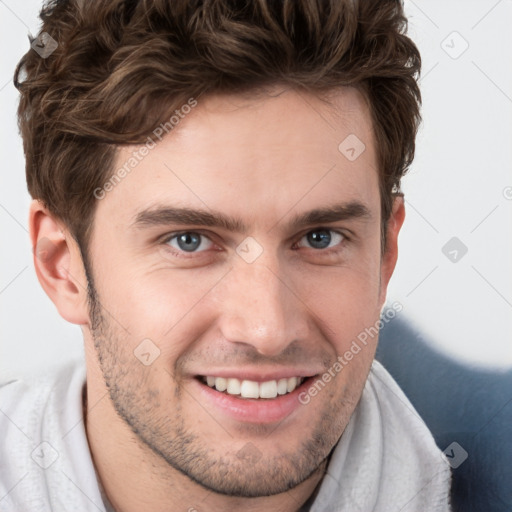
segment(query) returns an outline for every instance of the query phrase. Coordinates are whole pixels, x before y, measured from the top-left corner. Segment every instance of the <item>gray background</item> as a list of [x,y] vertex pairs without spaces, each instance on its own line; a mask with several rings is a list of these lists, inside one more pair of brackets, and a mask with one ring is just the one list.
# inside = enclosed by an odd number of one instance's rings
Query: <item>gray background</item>
[[[512,0],[414,0],[405,0],[406,12],[409,18],[409,34],[419,47],[423,61],[421,84],[424,120],[418,137],[416,158],[403,184],[406,200],[407,217],[400,238],[400,257],[388,294],[389,301],[399,300],[404,308],[401,314],[432,341],[435,349],[457,360],[487,367],[512,368],[512,235]],[[17,93],[12,83],[12,76],[17,62],[29,46],[27,34],[37,35],[40,1],[0,0],[0,43],[2,58],[0,69],[1,154],[0,223],[0,378],[58,363],[83,353],[81,329],[62,320],[36,279],[27,229],[29,196],[26,190],[22,147],[15,120]],[[454,247],[443,248],[452,237],[458,237]],[[450,253],[454,248],[459,250],[456,262]],[[460,243],[467,247],[467,253],[461,257]]]

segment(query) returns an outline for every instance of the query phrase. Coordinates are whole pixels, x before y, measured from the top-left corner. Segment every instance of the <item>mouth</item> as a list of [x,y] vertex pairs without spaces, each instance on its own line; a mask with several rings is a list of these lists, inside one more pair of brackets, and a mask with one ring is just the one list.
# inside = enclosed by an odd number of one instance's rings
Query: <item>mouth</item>
[[297,376],[259,382],[252,380],[242,380],[232,377],[198,376],[199,381],[216,391],[221,393],[242,399],[263,400],[272,400],[292,393],[303,384],[308,377]]
[[308,422],[315,413],[315,407],[305,407],[299,398],[320,374],[320,371],[309,371],[305,369],[274,369],[268,368],[252,369],[246,368],[235,370],[223,369],[211,374],[196,374],[191,381],[196,392],[198,400],[206,410],[220,418],[226,417],[238,423],[271,424],[285,420],[290,421]]

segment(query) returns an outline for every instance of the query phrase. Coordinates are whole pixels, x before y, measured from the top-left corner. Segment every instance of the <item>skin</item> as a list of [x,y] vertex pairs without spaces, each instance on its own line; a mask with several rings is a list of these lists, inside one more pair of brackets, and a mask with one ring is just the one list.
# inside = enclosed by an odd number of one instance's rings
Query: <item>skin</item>
[[[221,370],[265,372],[300,369],[321,377],[350,346],[359,333],[378,321],[397,256],[397,238],[405,216],[403,198],[396,198],[387,229],[387,251],[380,254],[380,203],[375,146],[369,111],[360,92],[349,87],[335,90],[327,103],[316,96],[279,88],[277,95],[207,96],[103,199],[97,203],[90,248],[90,268],[85,269],[78,246],[63,224],[53,218],[39,201],[33,201],[30,213],[30,231],[33,244],[49,239],[53,249],[47,258],[34,258],[38,279],[64,319],[81,326],[84,337],[87,371],[86,430],[96,469],[114,509],[125,512],[142,510],[225,511],[297,511],[320,484],[329,455],[342,434],[361,395],[374,356],[377,339],[372,340],[307,404],[296,408],[280,422],[242,422],[227,415],[200,392],[196,375],[214,375]],[[234,232],[217,226],[168,224],[138,227],[133,224],[139,212],[157,205],[220,212],[246,223],[246,231]],[[296,215],[318,208],[353,201],[363,203],[369,216],[292,228],[290,221]],[[163,236],[192,231],[206,236],[197,252],[182,251],[176,241],[163,241]],[[337,147],[350,134],[356,134],[367,148],[355,161],[349,161]],[[143,339],[150,339],[161,353],[150,365],[143,365],[133,352]],[[248,264],[235,250],[250,235],[264,251],[254,262]],[[307,233],[325,231],[332,237],[328,248],[313,247]],[[118,151],[116,169],[121,167],[136,147],[124,147]],[[88,308],[87,278],[96,304]],[[249,460],[239,455],[250,449],[254,456]]]

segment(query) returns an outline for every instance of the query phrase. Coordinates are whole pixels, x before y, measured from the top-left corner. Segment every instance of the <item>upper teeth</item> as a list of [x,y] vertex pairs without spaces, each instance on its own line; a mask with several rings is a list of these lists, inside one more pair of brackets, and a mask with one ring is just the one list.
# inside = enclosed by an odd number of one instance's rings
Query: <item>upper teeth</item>
[[238,378],[228,378],[207,376],[206,381],[207,385],[214,388],[218,391],[227,393],[233,395],[239,395],[244,398],[274,398],[278,395],[282,395],[291,392],[295,389],[305,380],[301,377],[284,378],[277,380],[273,380],[262,382],[258,382],[247,380],[240,381]]

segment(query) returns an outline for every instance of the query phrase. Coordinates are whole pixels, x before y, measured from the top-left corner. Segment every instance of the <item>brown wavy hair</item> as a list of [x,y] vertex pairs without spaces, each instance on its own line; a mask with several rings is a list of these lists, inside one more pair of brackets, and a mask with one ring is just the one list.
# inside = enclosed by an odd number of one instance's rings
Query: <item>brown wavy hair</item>
[[374,130],[379,169],[383,243],[385,247],[385,229],[400,180],[414,159],[416,133],[420,122],[421,96],[417,81],[422,66],[419,51],[408,35],[402,0],[49,0],[40,11],[41,33],[47,32],[59,45],[46,59],[30,48],[15,70],[14,82],[20,93],[18,122],[24,145],[28,191],[67,226],[86,256],[96,202],[94,191],[112,175],[118,145],[142,143],[152,131],[192,97],[197,98],[209,93],[236,93],[257,91],[277,83],[319,95],[343,86],[353,86],[362,92],[369,106]]

